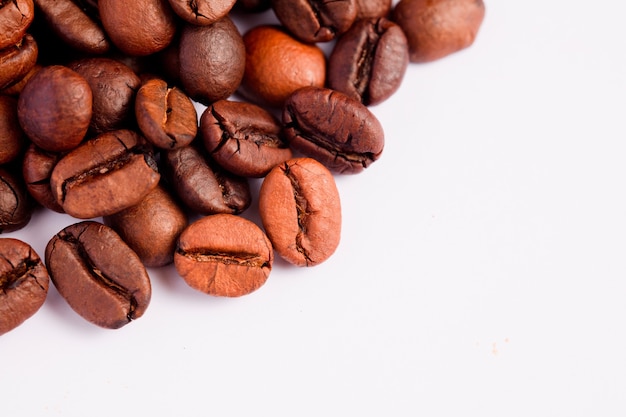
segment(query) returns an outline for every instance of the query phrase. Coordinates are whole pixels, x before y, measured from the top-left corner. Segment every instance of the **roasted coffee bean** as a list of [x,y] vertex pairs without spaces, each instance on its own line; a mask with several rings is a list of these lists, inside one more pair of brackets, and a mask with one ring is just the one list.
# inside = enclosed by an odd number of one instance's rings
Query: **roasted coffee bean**
[[163,186],[157,186],[152,190],[137,204],[121,211],[103,218],[104,224],[110,227],[117,232],[125,243],[136,252],[144,265],[148,267],[159,267],[172,263],[177,240],[180,234],[187,225],[187,219],[186,215],[180,206]]
[[255,27],[246,32],[243,38],[246,52],[244,76],[238,91],[249,100],[261,105],[275,107],[281,107],[288,96],[299,88],[306,86],[314,86],[323,87],[326,79],[326,58],[323,51],[317,45],[310,45],[297,40],[280,27],[263,25]]
[[208,25],[227,15],[235,4],[235,0],[169,0],[170,5],[177,15],[188,23],[201,26]]
[[50,182],[50,176],[56,164],[64,154],[46,151],[38,147],[32,142],[25,151],[22,163],[22,175],[24,179],[28,193],[40,204],[44,207],[59,213],[64,213],[63,209],[57,201],[51,189]]
[[175,268],[188,285],[197,290],[215,296],[236,297],[248,294],[256,290],[265,283],[271,271],[273,260],[273,249],[267,236],[256,224],[242,217],[229,214],[216,214],[204,217],[189,225],[180,235],[174,259]]
[[0,238],[0,336],[14,329],[31,317],[40,309],[46,299],[49,286],[49,276],[46,268],[38,255],[31,246],[20,240],[12,238]]
[[379,158],[384,148],[384,133],[379,121],[369,109],[359,101],[350,98],[344,94],[327,88],[305,87],[295,92],[286,102],[283,111],[283,121],[285,133],[291,147],[305,155],[316,159],[332,171],[337,173],[354,174],[362,171]]
[[86,142],[66,155],[56,164],[51,175],[50,184],[54,196],[65,212],[76,218],[87,219],[112,214],[140,202],[158,183],[160,178],[151,148],[143,137],[131,130],[119,130],[101,134],[95,138]]
[[89,322],[105,328],[117,329],[142,316],[149,304],[151,296],[151,285],[146,269],[137,255],[120,237],[114,230],[105,225],[92,221],[85,221],[65,227],[49,241],[45,250],[45,260],[52,282],[59,293],[68,303],[73,310]]
[[229,17],[226,16],[207,26],[185,25],[182,30],[179,45],[179,61],[181,70],[179,75],[185,92],[193,99],[206,105],[218,100],[227,98],[236,91],[241,82],[244,72],[246,55],[242,37],[235,25]]
[[4,89],[0,89],[0,94],[13,96],[18,97],[21,93],[23,89],[26,84],[42,67],[42,66],[36,63],[26,75],[17,81],[13,83]]
[[0,0],[0,50],[19,43],[24,36],[34,17],[34,5],[33,0]]
[[7,233],[21,229],[29,223],[34,207],[33,202],[20,175],[4,168],[0,168],[0,233]]
[[385,18],[363,19],[358,21],[345,33],[340,37],[332,51],[328,63],[328,87],[344,93],[350,97],[360,101],[366,105],[375,105],[387,99],[399,88],[409,63],[408,43],[402,29],[396,24]]
[[89,127],[92,114],[92,91],[87,81],[82,76],[65,66],[56,65],[45,67],[38,71],[25,86],[18,99],[18,119],[27,136],[38,146],[48,151],[59,152],[70,150],[78,146],[85,136]]
[[355,20],[374,18],[387,17],[392,7],[392,0],[356,0],[356,5],[357,11]]
[[28,32],[18,43],[0,50],[0,90],[4,89],[19,81],[29,73],[35,65],[38,57],[38,46],[36,41]]
[[325,167],[314,159],[305,157],[292,159],[274,168],[263,180],[259,195],[259,211],[264,228],[276,252],[284,259],[297,266],[315,266],[327,260],[336,250],[340,241],[342,219],[340,197],[332,173]]
[[216,162],[227,170],[237,175],[248,177],[261,177],[265,175],[276,165],[292,157],[292,152],[283,136],[280,123],[272,114],[260,107],[250,103],[225,100],[220,100],[207,107],[201,116],[200,123],[201,134],[205,148]]
[[90,54],[103,54],[109,51],[111,47],[111,43],[106,34],[100,22],[98,9],[95,4],[91,5],[88,1],[74,0],[57,0],[53,1],[45,0],[34,0],[37,7],[38,12],[43,15],[49,27],[59,38],[66,45],[78,51]]
[[135,102],[135,112],[137,124],[147,140],[157,147],[163,149],[173,149],[186,146],[195,138],[198,130],[198,118],[194,104],[184,91],[174,86],[170,86],[162,79],[154,78],[144,82],[138,91]]
[[484,18],[485,8],[483,0],[401,0],[395,7],[393,11],[393,19],[403,30],[408,40],[411,62],[431,62],[468,47],[473,43]]
[[250,206],[252,198],[249,184],[247,178],[230,173],[216,163],[197,146],[193,145],[169,151],[162,154],[162,161],[165,175],[175,193],[189,210],[202,215],[222,213],[237,214],[242,213]]
[[19,124],[17,116],[17,99],[7,95],[0,95],[0,164],[5,164],[16,159],[26,147],[28,142]]
[[356,17],[357,9],[356,0],[337,0],[333,1],[323,0],[271,0],[272,7],[279,21],[296,37],[304,42],[310,43],[330,41],[349,29]]
[[176,16],[167,0],[137,0],[130,2],[123,0],[98,0],[98,8],[104,29],[115,46],[128,55],[145,56],[158,52],[168,46],[173,39],[177,29]]
[[120,61],[103,57],[91,57],[77,60],[69,63],[68,67],[82,76],[90,86],[93,98],[92,109],[92,117],[89,127],[91,133],[96,134],[108,131],[131,127],[134,117],[134,100],[141,83],[140,79],[130,67]]

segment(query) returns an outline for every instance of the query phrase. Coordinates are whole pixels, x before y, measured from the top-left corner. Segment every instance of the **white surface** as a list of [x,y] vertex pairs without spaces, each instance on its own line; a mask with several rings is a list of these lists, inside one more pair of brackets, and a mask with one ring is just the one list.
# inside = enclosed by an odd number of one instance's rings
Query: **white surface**
[[[360,175],[336,178],[343,202],[344,225],[341,245],[329,262],[310,269],[298,269],[278,260],[266,285],[253,294],[237,299],[215,299],[188,288],[171,267],[151,272],[154,298],[144,317],[115,332],[97,328],[73,313],[52,287],[45,305],[34,317],[0,339],[0,413],[4,416],[109,416],[113,415],[206,416],[568,416],[623,416],[626,412],[626,154],[624,118],[626,90],[626,30],[621,3],[604,1],[515,1],[486,0],[487,15],[473,47],[428,65],[411,64],[401,89],[390,100],[372,109],[386,129],[386,148],[381,159]],[[75,220],[60,215],[38,212],[28,227],[10,235],[29,241],[41,255],[50,236]]]

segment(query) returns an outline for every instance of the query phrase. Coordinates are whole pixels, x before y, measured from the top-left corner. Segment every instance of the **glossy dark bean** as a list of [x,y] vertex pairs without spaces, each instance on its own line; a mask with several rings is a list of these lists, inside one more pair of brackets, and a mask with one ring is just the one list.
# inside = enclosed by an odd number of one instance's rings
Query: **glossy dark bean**
[[0,90],[4,89],[19,81],[28,74],[31,69],[35,66],[39,51],[37,43],[33,37],[27,33],[18,43],[0,50]]
[[137,123],[144,136],[155,146],[162,149],[173,149],[189,145],[196,136],[198,128],[198,119],[195,107],[190,98],[180,89],[174,86],[169,86],[164,80],[153,78],[143,83],[137,94],[134,106]]
[[32,142],[25,151],[22,163],[22,175],[24,179],[28,193],[40,204],[44,207],[59,213],[64,213],[63,209],[57,201],[51,189],[50,182],[50,176],[57,162],[62,158],[63,154],[59,153],[46,151],[38,147]]
[[276,252],[284,259],[297,266],[315,266],[325,261],[334,253],[340,242],[342,216],[340,198],[332,173],[324,166],[312,158],[294,158],[276,167],[264,178],[259,195],[259,211],[264,228]]
[[143,264],[148,267],[159,267],[172,263],[177,240],[180,234],[187,225],[187,216],[177,202],[163,186],[157,186],[152,190],[137,204],[121,211],[103,218],[104,224],[115,230],[126,244],[137,253]]
[[188,146],[162,153],[162,161],[164,168],[164,172],[175,193],[188,209],[196,213],[204,215],[223,213],[238,214],[243,212],[250,206],[252,198],[247,178],[235,175],[223,169],[216,163],[197,146]]
[[368,105],[375,105],[389,98],[400,86],[409,62],[408,44],[402,29],[396,24],[385,18],[363,19],[358,21],[345,33],[338,40],[329,58],[328,67],[328,86]]
[[49,285],[49,276],[46,268],[38,255],[31,246],[20,240],[12,238],[0,238],[0,336],[16,328],[36,313],[43,304],[47,296]]
[[34,207],[33,202],[19,173],[15,173],[7,169],[0,167],[0,233],[6,233],[21,229],[27,225],[31,218]]
[[283,136],[280,123],[272,114],[260,107],[250,103],[225,100],[220,100],[207,107],[201,116],[200,123],[201,134],[205,148],[216,162],[227,170],[237,175],[248,177],[261,177],[265,175],[276,165],[292,157],[292,152]]
[[203,26],[208,25],[227,15],[235,4],[235,0],[196,0],[192,1],[188,0],[169,0],[170,5],[176,14],[182,19],[191,24]]
[[65,299],[73,310],[89,322],[105,328],[117,329],[142,316],[148,307],[151,296],[151,285],[146,269],[137,255],[120,237],[117,233],[107,226],[93,221],[84,221],[64,228],[48,242],[45,252],[45,262],[48,268],[51,280],[61,296]]
[[0,2],[0,50],[19,43],[24,36],[34,17],[34,5],[33,0],[4,0]]
[[101,134],[67,154],[56,164],[51,175],[50,183],[53,194],[65,212],[76,218],[87,219],[112,214],[140,202],[158,183],[160,178],[151,148],[143,137],[131,130],[120,130]]
[[229,214],[216,214],[204,217],[189,225],[180,236],[174,259],[175,268],[188,285],[197,290],[214,296],[237,297],[251,293],[261,287],[269,277],[273,262],[273,251],[270,241],[262,230],[254,223],[242,217]]
[[271,0],[272,7],[279,21],[296,37],[305,42],[312,43],[330,41],[349,29],[356,17],[357,9],[356,0],[338,0],[334,1],[320,0]]
[[355,174],[368,167],[381,156],[384,145],[384,133],[379,121],[361,102],[350,98],[342,93],[326,88],[307,87],[296,91],[287,101],[283,109],[283,121],[285,133],[291,147],[305,155],[316,159],[333,172],[348,174]]

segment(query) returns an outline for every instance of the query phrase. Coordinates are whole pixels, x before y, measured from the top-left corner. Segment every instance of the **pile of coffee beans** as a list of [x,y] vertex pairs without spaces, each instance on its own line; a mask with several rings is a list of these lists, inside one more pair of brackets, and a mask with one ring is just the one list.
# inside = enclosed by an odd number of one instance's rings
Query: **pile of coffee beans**
[[[190,287],[215,296],[239,297],[261,288],[271,272],[275,254],[295,266],[310,267],[322,263],[334,253],[340,242],[342,211],[334,175],[361,173],[383,155],[384,129],[368,107],[386,101],[400,86],[409,64],[436,60],[472,45],[486,12],[482,0],[344,0],[334,1],[300,0],[0,0],[0,234],[25,228],[36,208],[45,208],[77,219],[49,239],[43,259],[26,243],[10,237],[0,238],[0,335],[14,329],[38,311],[45,301],[50,281],[75,312],[93,324],[106,328],[118,328],[142,316],[150,304],[151,284],[146,268],[171,264]],[[232,19],[235,14],[252,22],[261,13],[273,13],[280,24],[257,24],[242,34]],[[239,215],[252,206],[259,209],[261,226]],[[257,202],[252,199],[250,179],[262,179]],[[320,43],[331,46],[325,53]]]

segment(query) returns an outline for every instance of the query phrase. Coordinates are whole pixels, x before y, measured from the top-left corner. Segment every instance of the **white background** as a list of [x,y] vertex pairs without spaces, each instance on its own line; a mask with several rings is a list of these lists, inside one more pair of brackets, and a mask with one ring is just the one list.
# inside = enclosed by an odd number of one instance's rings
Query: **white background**
[[[344,223],[340,248],[325,264],[302,270],[277,259],[267,284],[253,294],[232,300],[211,297],[188,288],[171,267],[151,271],[154,295],[145,316],[117,331],[96,328],[74,313],[51,285],[47,301],[36,315],[0,339],[0,414],[4,416],[208,416],[568,416],[625,416],[626,408],[626,130],[624,124],[626,93],[626,29],[623,5],[614,1],[551,0],[486,0],[486,18],[473,47],[430,64],[411,64],[399,91],[385,103],[372,108],[386,131],[386,147],[381,159],[360,175],[336,177],[342,199]],[[8,235],[28,241],[41,255],[50,237],[75,220],[40,210],[24,230]]]

